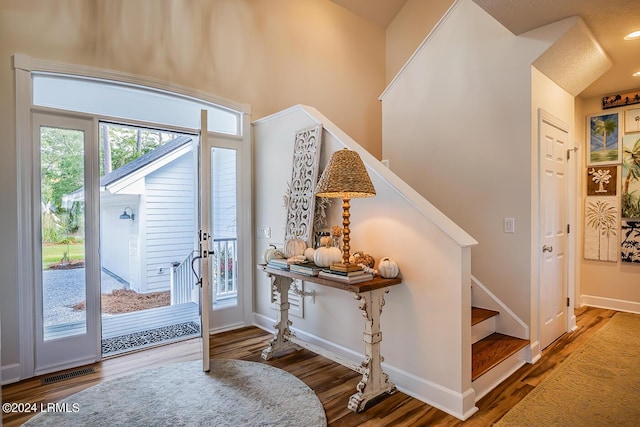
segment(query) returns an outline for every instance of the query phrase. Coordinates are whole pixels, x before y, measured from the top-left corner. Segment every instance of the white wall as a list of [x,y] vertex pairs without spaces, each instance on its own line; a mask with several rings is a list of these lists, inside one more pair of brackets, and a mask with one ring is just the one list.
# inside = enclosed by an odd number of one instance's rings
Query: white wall
[[[291,175],[293,144],[296,131],[319,122],[324,124],[321,170],[326,164],[331,153],[346,146],[359,152],[367,167],[377,193],[375,198],[351,200],[351,233],[353,250],[363,250],[378,259],[387,255],[398,262],[404,283],[391,289],[382,316],[383,341],[382,350],[390,378],[401,390],[461,418],[468,416],[474,411],[474,401],[470,381],[470,304],[469,247],[476,241],[446,218],[430,204],[316,111],[307,107],[291,109],[272,117],[254,123],[255,158],[255,226],[271,226],[272,239],[258,239],[255,256],[258,260],[270,241],[283,242],[286,215],[282,199]],[[295,318],[293,327],[300,330],[300,334],[313,339],[320,345],[358,362],[363,350],[362,337],[363,320],[356,301],[345,292],[307,283],[305,289],[316,291],[315,304],[306,299],[304,319]],[[270,303],[269,278],[258,273],[255,292],[255,322],[271,330],[276,314]],[[340,203],[333,202],[328,225],[341,225]]]
[[[565,28],[562,23],[516,37],[470,0],[459,0],[450,10],[448,15],[431,34],[381,97],[383,104],[383,158],[389,159],[391,169],[454,221],[475,236],[480,244],[472,249],[472,273],[522,319],[531,320],[531,281],[532,273],[531,233],[534,210],[532,203],[532,178],[531,63],[552,44],[554,39]],[[515,218],[515,234],[503,233],[503,221],[505,217]]]

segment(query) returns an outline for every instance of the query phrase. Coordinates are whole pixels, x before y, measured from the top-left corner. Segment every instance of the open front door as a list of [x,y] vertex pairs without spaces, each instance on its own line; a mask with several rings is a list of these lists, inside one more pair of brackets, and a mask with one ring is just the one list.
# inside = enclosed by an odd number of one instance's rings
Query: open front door
[[210,149],[208,149],[207,136],[207,111],[202,109],[201,114],[200,145],[200,190],[199,194],[200,206],[199,254],[201,262],[200,266],[200,300],[201,320],[202,342],[202,352],[203,370],[208,373],[210,369],[210,334],[209,329],[211,306],[210,276],[208,273],[210,270],[210,221],[211,194],[209,181],[206,177],[210,177],[211,171]]

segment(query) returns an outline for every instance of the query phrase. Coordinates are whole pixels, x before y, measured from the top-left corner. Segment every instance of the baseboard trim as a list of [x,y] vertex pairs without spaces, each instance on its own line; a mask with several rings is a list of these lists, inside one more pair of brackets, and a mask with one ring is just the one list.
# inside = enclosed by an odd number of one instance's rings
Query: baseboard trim
[[21,369],[21,364],[17,363],[6,365],[1,367],[0,372],[0,384],[5,385],[17,382],[21,380],[21,375],[20,377]]
[[609,298],[589,295],[581,295],[580,300],[582,305],[625,312],[640,314],[640,302],[629,301]]
[[[383,368],[398,390],[427,404],[443,411],[461,420],[466,420],[479,409],[475,406],[475,391],[472,387],[461,393],[447,388],[393,366],[387,363],[383,363]],[[299,338],[332,353],[336,356],[354,364],[358,365],[362,362],[364,355],[332,342],[292,327],[292,332]],[[274,333],[275,320],[259,313],[254,313],[254,325],[268,332]]]

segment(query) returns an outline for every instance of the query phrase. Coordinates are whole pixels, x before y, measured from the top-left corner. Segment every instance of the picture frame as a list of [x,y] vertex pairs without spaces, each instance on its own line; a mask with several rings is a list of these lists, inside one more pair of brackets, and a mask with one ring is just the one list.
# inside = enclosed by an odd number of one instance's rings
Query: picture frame
[[640,108],[631,109],[625,110],[624,114],[625,122],[625,133],[633,133],[640,132]]
[[640,169],[640,163],[638,155],[640,154],[640,134],[636,133],[628,134],[623,137],[622,171],[621,178],[621,216],[625,219],[640,219],[640,179],[638,178]]
[[621,160],[620,125],[619,112],[613,112],[611,113],[604,113],[594,114],[587,116],[587,133],[588,137],[587,146],[587,165],[619,164]]

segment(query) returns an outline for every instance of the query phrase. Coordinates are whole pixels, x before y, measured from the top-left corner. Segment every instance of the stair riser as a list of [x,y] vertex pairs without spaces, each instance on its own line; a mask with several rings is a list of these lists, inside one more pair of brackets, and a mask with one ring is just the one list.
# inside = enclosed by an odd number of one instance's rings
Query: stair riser
[[497,366],[487,372],[472,382],[472,387],[475,391],[475,400],[478,401],[514,373],[525,364],[526,347],[503,361]]
[[497,331],[496,330],[496,324],[495,317],[492,317],[483,321],[472,326],[471,331],[471,336],[472,344],[477,342]]

